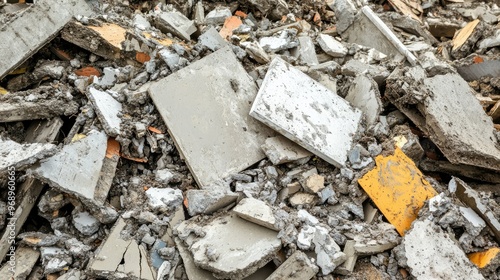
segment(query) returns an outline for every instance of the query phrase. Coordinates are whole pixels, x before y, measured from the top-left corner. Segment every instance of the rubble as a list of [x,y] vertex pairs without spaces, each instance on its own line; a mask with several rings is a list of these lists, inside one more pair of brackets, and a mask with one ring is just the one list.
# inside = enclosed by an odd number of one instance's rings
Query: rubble
[[272,163],[276,165],[294,161],[309,157],[313,154],[299,146],[293,142],[282,136],[278,134],[278,136],[267,138],[264,143],[261,147],[264,152],[266,156]]
[[57,151],[56,146],[50,143],[44,144],[32,143],[34,144],[20,144],[14,141],[7,139],[0,139],[0,173],[6,173],[6,171],[14,171],[33,164],[42,159],[49,157]]
[[273,213],[273,209],[268,205],[264,202],[257,199],[251,198],[245,198],[239,202],[237,206],[233,208],[233,211],[241,218],[254,223],[273,230],[278,230],[276,219]]
[[296,251],[275,271],[265,280],[293,279],[302,280],[308,280],[312,278],[317,273],[318,269],[316,265],[310,260],[308,256],[300,251]]

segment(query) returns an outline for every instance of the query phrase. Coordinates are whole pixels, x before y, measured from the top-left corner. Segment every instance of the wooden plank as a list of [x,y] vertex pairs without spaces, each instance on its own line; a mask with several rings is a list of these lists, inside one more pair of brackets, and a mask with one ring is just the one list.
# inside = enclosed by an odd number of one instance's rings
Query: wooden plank
[[475,27],[479,24],[480,21],[481,20],[477,19],[471,22],[470,22],[463,28],[457,33],[453,39],[453,47],[452,49],[453,51],[459,48],[464,44],[474,31]]

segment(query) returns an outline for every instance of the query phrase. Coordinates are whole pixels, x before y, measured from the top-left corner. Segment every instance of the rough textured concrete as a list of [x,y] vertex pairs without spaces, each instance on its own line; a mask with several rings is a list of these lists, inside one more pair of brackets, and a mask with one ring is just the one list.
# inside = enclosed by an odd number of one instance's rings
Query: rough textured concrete
[[264,152],[270,161],[275,165],[290,162],[304,158],[313,155],[311,153],[295,143],[283,136],[277,135],[278,136],[267,138],[264,143],[261,147]]
[[197,31],[194,21],[189,20],[188,18],[181,13],[175,10],[168,12],[162,12],[155,17],[155,23],[156,27],[166,34],[167,33],[171,33],[175,35],[184,40],[189,41],[192,34]]
[[[53,38],[74,16],[79,15],[88,16],[93,13],[88,4],[83,0],[40,0],[34,5],[28,8],[18,17],[8,24],[0,28],[0,48],[2,51],[0,53],[0,80],[7,74],[21,64],[35,53]],[[12,48],[12,42],[16,42],[16,47]]]
[[337,20],[336,24],[337,32],[342,33],[354,22],[357,11],[356,7],[351,0],[337,0],[333,1],[327,1],[330,8],[335,12]]
[[274,271],[266,280],[285,280],[283,279],[292,280],[308,280],[315,276],[318,270],[317,266],[312,262],[306,254],[298,250],[289,257],[289,258]]
[[87,201],[93,202],[97,205],[103,205],[105,201],[99,201],[95,200],[96,196],[101,197],[101,195],[96,193],[96,187],[100,174],[107,147],[107,138],[104,133],[96,131],[92,131],[84,138],[71,143],[63,147],[62,150],[51,157],[42,161],[36,166],[32,168],[33,175],[38,179],[60,190],[74,194]]
[[357,131],[361,116],[361,112],[353,108],[343,99],[286,62],[277,57],[272,62],[249,114],[328,162],[338,167],[343,167],[347,158],[347,153],[351,148],[352,141]]
[[368,6],[364,6],[357,15],[353,23],[341,36],[348,42],[371,47],[399,61],[406,58],[411,65],[416,65],[417,59],[403,44],[387,26]]
[[254,99],[257,89],[252,79],[243,68],[230,48],[226,47],[170,75],[149,88],[149,92],[158,110],[162,116],[179,151],[185,159],[197,183],[202,187],[242,170],[265,157],[260,148],[266,138],[274,133],[248,115],[251,103]]
[[434,225],[428,220],[423,221],[416,221],[413,225],[411,230],[405,236],[401,245],[404,249],[407,264],[411,271],[411,273],[415,278],[420,280],[435,279],[449,279],[452,274],[454,279],[461,279],[465,280],[472,279],[485,279],[469,260],[465,254],[456,243],[452,241],[448,235]]
[[228,44],[221,36],[214,27],[210,27],[210,28],[201,35],[200,35],[198,39],[201,44],[206,47],[212,51],[215,51],[221,48],[222,48]]
[[49,157],[57,152],[57,147],[53,144],[46,143],[20,144],[14,141],[7,139],[0,139],[0,173],[6,173],[12,169],[8,168],[15,168],[15,170],[20,170],[25,167],[33,164],[42,159]]
[[[179,233],[179,237],[185,241],[188,246],[193,256],[195,264],[200,267],[207,270],[212,271],[217,278],[223,278],[240,279],[250,275],[266,264],[281,247],[281,242],[277,237],[277,232],[265,228],[242,219],[232,212],[215,218],[202,226],[197,222],[192,220],[184,222],[176,228]],[[189,235],[196,229],[200,229],[205,233],[203,237],[199,236]],[[234,238],[238,236],[245,238]]]
[[40,257],[40,252],[31,248],[27,247],[19,247],[15,252],[15,261],[14,271],[12,265],[9,261],[10,260],[9,256],[4,264],[0,269],[0,279],[5,280],[9,279],[18,280],[27,278]]
[[87,92],[87,96],[93,104],[100,121],[104,129],[109,136],[115,137],[120,134],[121,119],[119,116],[122,110],[122,104],[113,98],[109,93],[102,91],[96,89],[91,87]]
[[135,240],[125,240],[121,238],[120,234],[123,229],[125,229],[126,223],[122,218],[119,218],[113,227],[105,242],[100,247],[96,252],[96,256],[89,261],[88,269],[92,275],[107,278],[115,277],[119,279],[126,279],[126,278],[151,280],[155,279],[153,270],[151,268],[147,263],[147,254],[145,250],[139,246]]
[[241,218],[273,230],[278,230],[276,223],[276,218],[274,217],[273,210],[268,204],[260,200],[253,198],[245,198],[239,202],[237,206],[233,208],[233,211]]
[[298,36],[299,45],[296,49],[295,52],[291,52],[296,56],[297,56],[300,62],[306,65],[311,66],[318,65],[319,63],[315,50],[315,48],[313,40],[308,36]]
[[336,39],[329,35],[323,34],[318,34],[320,35],[316,38],[322,50],[329,55],[333,57],[344,57],[347,53],[348,51],[346,47],[341,43],[336,40]]
[[471,165],[491,169],[500,170],[500,151],[497,147],[497,139],[494,133],[493,121],[486,114],[467,83],[460,75],[453,73],[442,75],[437,75],[427,78],[423,69],[419,67],[399,68],[390,75],[386,92],[386,96],[423,131],[427,134],[451,163]]
[[352,84],[345,99],[351,103],[355,107],[359,109],[364,113],[366,121],[367,127],[369,127],[374,124],[378,119],[379,114],[382,110],[382,103],[377,83],[372,79],[364,75],[359,75],[354,79]]
[[187,248],[180,239],[176,238],[175,240],[175,244],[177,248],[182,259],[185,270],[189,280],[215,280],[218,279],[214,277],[211,272],[200,268],[194,263],[193,257]]
[[205,190],[189,190],[186,192],[186,196],[188,204],[187,208],[189,215],[194,216],[200,214],[210,214],[214,212],[235,202],[238,198],[238,194],[232,192],[219,187],[216,187]]
[[479,80],[483,77],[500,77],[500,60],[488,60],[490,61],[485,61],[481,63],[468,65],[469,66],[462,66],[457,68],[458,73],[467,81]]

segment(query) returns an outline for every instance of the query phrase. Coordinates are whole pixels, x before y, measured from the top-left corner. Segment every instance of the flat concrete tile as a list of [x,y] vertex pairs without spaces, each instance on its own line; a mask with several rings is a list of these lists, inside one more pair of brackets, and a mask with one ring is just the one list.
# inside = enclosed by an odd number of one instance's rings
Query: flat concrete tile
[[351,148],[352,141],[357,131],[362,115],[361,111],[353,108],[343,99],[286,62],[280,58],[275,58],[272,62],[250,112],[250,115],[274,129],[293,141],[330,163],[338,167],[343,167],[347,157],[347,153]]
[[174,73],[154,84],[149,89],[149,93],[166,124],[169,131],[198,184],[202,187],[245,169],[265,157],[260,148],[267,137],[273,134],[273,132],[249,116],[250,106],[255,97],[257,89],[252,79],[243,68],[230,48],[224,47],[216,52]]

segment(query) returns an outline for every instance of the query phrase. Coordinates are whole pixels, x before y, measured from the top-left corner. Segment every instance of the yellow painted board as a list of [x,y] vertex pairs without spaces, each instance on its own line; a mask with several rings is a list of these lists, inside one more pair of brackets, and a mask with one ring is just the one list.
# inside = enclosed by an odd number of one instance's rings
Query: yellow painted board
[[477,267],[482,268],[486,267],[495,257],[499,255],[500,251],[500,248],[496,247],[494,247],[485,251],[468,254],[468,258],[470,259],[472,263],[474,263]]
[[386,156],[380,155],[376,157],[376,167],[364,175],[358,182],[390,223],[394,226],[402,237],[406,230],[410,229],[412,223],[416,218],[425,201],[433,197],[437,194],[429,182],[426,181],[421,172],[410,158],[407,157],[400,149],[396,147],[394,155]]

